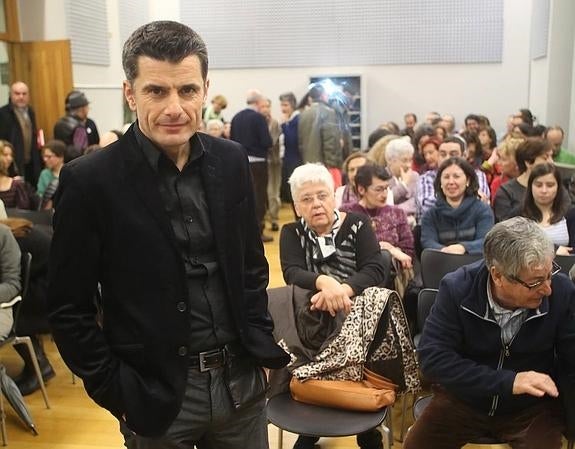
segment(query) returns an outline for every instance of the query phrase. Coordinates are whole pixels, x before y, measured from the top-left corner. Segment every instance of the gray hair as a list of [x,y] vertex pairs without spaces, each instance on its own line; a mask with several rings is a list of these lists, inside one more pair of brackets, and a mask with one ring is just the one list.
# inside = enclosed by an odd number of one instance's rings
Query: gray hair
[[249,104],[248,105],[257,103],[260,101],[264,100],[264,97],[260,91],[256,89],[250,89],[247,91],[246,98],[246,104]]
[[554,245],[541,228],[532,220],[522,217],[515,217],[496,224],[487,234],[484,241],[484,255],[487,268],[494,266],[505,275],[518,276],[521,270],[529,267],[541,265],[554,257]]
[[296,202],[299,191],[305,183],[311,183],[324,184],[330,190],[330,194],[334,192],[334,182],[332,176],[325,166],[319,163],[307,163],[296,168],[293,172],[288,181],[290,188],[292,197]]
[[385,149],[385,158],[388,163],[392,160],[398,159],[404,156],[412,157],[414,153],[414,148],[410,141],[409,137],[402,137],[397,139],[391,140],[388,144]]
[[178,63],[188,56],[197,56],[200,61],[203,81],[206,81],[208,70],[208,57],[206,45],[200,36],[189,27],[178,22],[170,21],[155,21],[144,25],[135,30],[124,44],[122,55],[122,63],[127,80],[131,82],[138,76],[138,57],[145,56],[160,61],[168,61],[172,63]]

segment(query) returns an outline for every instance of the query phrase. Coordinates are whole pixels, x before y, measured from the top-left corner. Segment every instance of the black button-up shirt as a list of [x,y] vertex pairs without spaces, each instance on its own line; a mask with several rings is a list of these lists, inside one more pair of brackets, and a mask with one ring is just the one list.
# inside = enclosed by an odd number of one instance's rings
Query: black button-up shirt
[[192,354],[222,346],[237,338],[228,305],[228,300],[222,276],[218,268],[216,247],[210,220],[209,209],[202,179],[201,166],[205,151],[199,137],[195,135],[191,137],[189,158],[182,171],[135,126],[136,137],[145,157],[158,177],[158,188],[173,230],[178,249],[184,263],[188,281],[189,298],[177,300],[174,306],[182,313],[189,309],[191,324],[191,331],[189,349]]

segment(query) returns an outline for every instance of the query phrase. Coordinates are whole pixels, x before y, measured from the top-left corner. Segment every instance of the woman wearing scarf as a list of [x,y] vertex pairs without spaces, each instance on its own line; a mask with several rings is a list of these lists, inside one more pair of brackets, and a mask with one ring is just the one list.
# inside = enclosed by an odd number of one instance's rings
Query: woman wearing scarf
[[[310,298],[310,309],[329,312],[333,317],[340,309],[347,313],[351,310],[353,297],[361,293],[367,287],[382,285],[385,280],[383,262],[378,243],[371,226],[369,218],[358,214],[341,212],[335,209],[334,188],[333,179],[327,169],[320,164],[308,163],[295,169],[289,180],[290,187],[299,221],[283,226],[280,241],[280,259],[285,282],[318,292]],[[377,430],[373,429],[357,436],[359,446],[363,449],[375,449],[382,448],[381,436]],[[319,438],[300,436],[293,449],[312,449]]]

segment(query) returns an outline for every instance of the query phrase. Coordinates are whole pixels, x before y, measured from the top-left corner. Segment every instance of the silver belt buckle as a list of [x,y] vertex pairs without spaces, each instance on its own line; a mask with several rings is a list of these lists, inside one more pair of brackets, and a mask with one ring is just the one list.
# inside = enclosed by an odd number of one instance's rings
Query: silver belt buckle
[[225,362],[226,356],[225,348],[208,351],[201,352],[198,354],[199,362],[199,366],[200,372],[204,372],[219,367],[224,366]]

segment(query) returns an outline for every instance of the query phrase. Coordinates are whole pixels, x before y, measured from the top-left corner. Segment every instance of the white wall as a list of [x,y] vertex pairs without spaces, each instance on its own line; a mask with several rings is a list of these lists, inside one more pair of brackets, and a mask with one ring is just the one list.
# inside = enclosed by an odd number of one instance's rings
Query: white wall
[[549,38],[547,56],[531,62],[530,95],[530,106],[537,116],[539,122],[548,125],[558,124],[566,130],[566,139],[572,141],[569,147],[573,150],[575,146],[574,132],[568,132],[575,113],[575,105],[572,98],[574,66],[575,20],[575,3],[571,0],[553,0],[550,4]]
[[[503,130],[507,115],[521,107],[531,107],[536,115],[547,114],[546,102],[547,92],[536,87],[534,80],[550,76],[545,74],[545,65],[531,64],[529,50],[532,0],[505,0],[503,62],[498,64],[404,65],[262,69],[212,70],[209,74],[211,85],[208,99],[218,93],[224,94],[230,102],[224,116],[229,119],[236,112],[244,107],[244,97],[247,89],[255,87],[272,99],[274,114],[279,115],[278,95],[291,89],[298,98],[306,91],[310,75],[361,75],[366,90],[362,102],[364,108],[364,136],[384,121],[392,120],[401,124],[404,112],[415,112],[422,120],[426,112],[433,110],[454,113],[459,126],[466,114],[473,112],[487,115],[497,130]],[[111,62],[110,67],[74,65],[74,82],[76,87],[85,91],[91,101],[91,115],[103,131],[120,126],[122,119],[121,84],[123,79],[120,61],[122,44],[119,40],[117,21],[118,0],[108,0],[109,31]],[[31,2],[43,5],[45,34],[47,39],[65,38],[64,0],[19,0],[27,6],[20,11],[27,11]],[[151,19],[179,19],[179,0],[150,0],[149,13]],[[30,14],[22,14],[20,19],[25,22]],[[23,26],[23,31],[34,27]],[[530,69],[535,73],[530,77]],[[554,0],[568,2],[573,0]]]
[[520,108],[528,106],[529,37],[531,0],[506,0],[504,15],[504,39],[503,62],[499,64],[406,65],[323,68],[319,67],[274,69],[234,70],[214,70],[210,72],[211,83],[210,94],[223,93],[231,103],[225,113],[226,119],[244,106],[244,95],[247,89],[257,87],[274,101],[274,110],[279,114],[277,96],[287,90],[293,90],[298,98],[305,93],[309,77],[319,74],[361,74],[368,94],[362,101],[366,108],[365,127],[368,133],[384,121],[392,120],[401,124],[404,112],[415,112],[422,120],[426,112],[434,110],[444,113],[449,112],[454,114],[459,125],[468,113],[475,112],[487,115],[496,129],[504,129],[507,115]]

